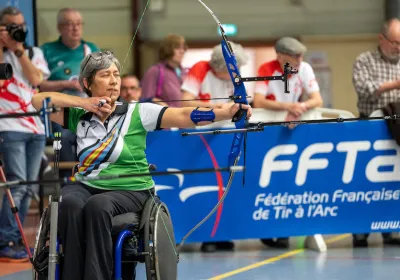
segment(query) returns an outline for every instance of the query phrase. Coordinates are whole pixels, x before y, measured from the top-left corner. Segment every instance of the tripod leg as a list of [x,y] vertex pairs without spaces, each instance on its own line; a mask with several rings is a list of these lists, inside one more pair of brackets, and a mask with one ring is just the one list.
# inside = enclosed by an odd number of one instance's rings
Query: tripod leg
[[[18,213],[18,209],[15,205],[15,203],[12,197],[11,192],[9,188],[5,188],[5,191],[8,199],[11,206],[11,210],[14,215],[15,218],[24,244],[28,254],[31,264],[32,262],[32,254],[31,252],[24,233],[23,229]],[[6,178],[3,170],[2,163],[0,160],[0,181],[4,183],[6,182]]]

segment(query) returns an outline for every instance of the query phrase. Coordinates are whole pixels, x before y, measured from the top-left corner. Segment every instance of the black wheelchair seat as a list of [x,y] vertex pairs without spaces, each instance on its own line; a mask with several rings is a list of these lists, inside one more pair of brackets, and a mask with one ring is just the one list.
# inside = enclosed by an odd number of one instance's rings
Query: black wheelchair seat
[[112,222],[112,235],[118,235],[121,231],[126,230],[130,230],[134,231],[138,229],[140,222],[140,217],[139,213],[125,213],[113,217]]

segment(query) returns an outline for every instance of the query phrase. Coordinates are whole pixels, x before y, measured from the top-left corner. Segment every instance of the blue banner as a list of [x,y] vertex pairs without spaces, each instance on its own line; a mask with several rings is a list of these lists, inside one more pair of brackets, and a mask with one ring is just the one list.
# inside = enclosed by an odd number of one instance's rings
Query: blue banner
[[[359,121],[360,122],[304,125],[299,126],[292,130],[282,126],[266,127],[264,132],[248,133],[246,157],[246,173],[235,173],[232,186],[222,206],[212,217],[189,238],[188,242],[216,241],[242,239],[295,236],[305,236],[317,234],[363,233],[367,232],[400,231],[400,148],[392,138],[384,121]],[[177,242],[214,207],[228,181],[229,173],[196,174],[174,175],[154,177],[158,194],[170,210]],[[210,135],[181,137],[181,131],[159,131],[149,133],[147,151],[149,162],[157,165],[158,170],[176,170],[227,166],[227,161],[233,134]],[[244,165],[242,155],[239,165]],[[245,184],[243,187],[243,175],[245,175]]]
[[27,25],[28,31],[26,43],[30,46],[34,46],[35,41],[34,32],[35,34],[34,23],[34,15],[33,4],[33,0],[0,0],[0,9],[2,9],[8,6],[13,6],[19,9],[22,13],[24,17],[25,21]]

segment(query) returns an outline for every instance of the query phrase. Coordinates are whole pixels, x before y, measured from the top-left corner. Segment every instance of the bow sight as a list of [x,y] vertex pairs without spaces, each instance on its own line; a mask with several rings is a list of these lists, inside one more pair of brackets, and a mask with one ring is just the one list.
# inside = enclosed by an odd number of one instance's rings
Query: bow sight
[[245,82],[259,81],[274,80],[280,80],[284,82],[284,92],[286,93],[290,93],[289,88],[289,75],[298,73],[298,69],[293,69],[288,62],[284,65],[284,72],[282,75],[274,76],[254,77],[241,78],[240,76],[236,77],[235,80],[236,83],[239,83],[240,81]]

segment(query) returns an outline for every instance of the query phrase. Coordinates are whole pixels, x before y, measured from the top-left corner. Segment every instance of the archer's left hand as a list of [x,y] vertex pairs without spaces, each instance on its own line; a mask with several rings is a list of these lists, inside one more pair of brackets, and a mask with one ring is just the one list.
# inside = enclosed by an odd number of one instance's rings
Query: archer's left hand
[[242,109],[247,110],[247,121],[252,115],[252,109],[250,105],[241,104],[237,103],[234,103],[232,106],[232,103],[227,103],[222,106],[223,109],[229,110],[229,114],[231,118],[239,111],[240,107],[240,105]]

